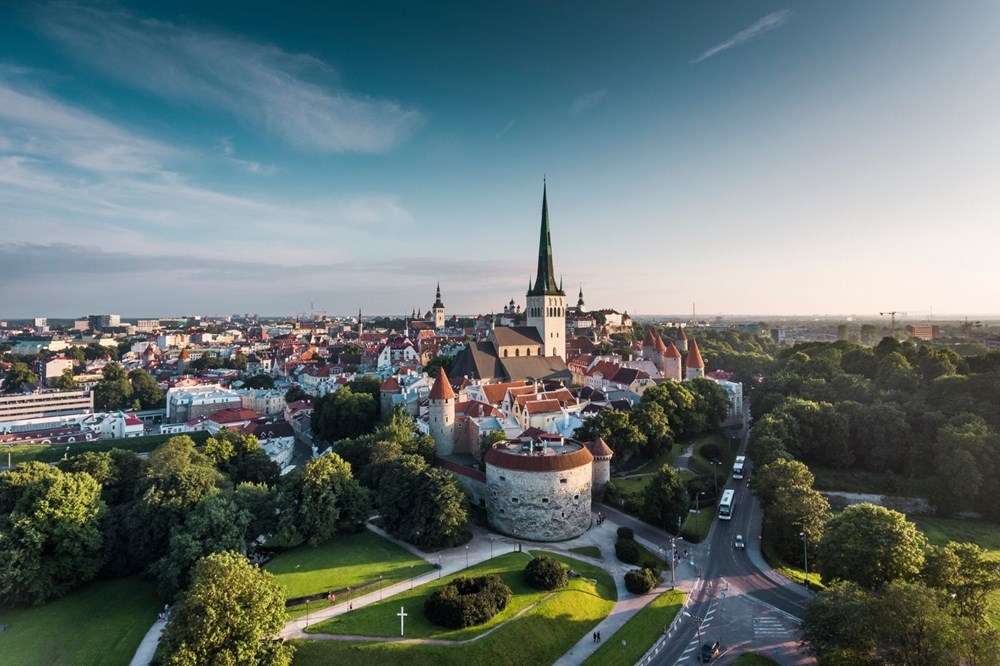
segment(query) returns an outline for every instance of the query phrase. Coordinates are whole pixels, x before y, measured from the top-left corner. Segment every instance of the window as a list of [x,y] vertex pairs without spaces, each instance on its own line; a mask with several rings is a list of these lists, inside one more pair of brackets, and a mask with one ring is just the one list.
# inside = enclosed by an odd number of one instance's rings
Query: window
[[574,496],[574,500],[579,500],[579,494],[575,494]]
[[562,478],[561,480],[560,478],[560,483],[563,484],[567,484],[568,482],[568,480],[564,478]]
[[542,498],[542,503],[546,503],[546,505],[549,501],[549,498]]
[[518,503],[519,501],[517,497],[512,497],[511,500],[512,503]]

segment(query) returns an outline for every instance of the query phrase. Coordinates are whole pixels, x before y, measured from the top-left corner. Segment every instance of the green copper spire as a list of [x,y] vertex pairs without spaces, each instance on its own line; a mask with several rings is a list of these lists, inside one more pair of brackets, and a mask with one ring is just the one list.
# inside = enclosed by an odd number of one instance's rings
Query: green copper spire
[[543,181],[543,200],[537,274],[534,286],[529,290],[528,295],[543,295],[547,294],[558,295],[564,295],[563,291],[555,282],[547,204],[547,188]]

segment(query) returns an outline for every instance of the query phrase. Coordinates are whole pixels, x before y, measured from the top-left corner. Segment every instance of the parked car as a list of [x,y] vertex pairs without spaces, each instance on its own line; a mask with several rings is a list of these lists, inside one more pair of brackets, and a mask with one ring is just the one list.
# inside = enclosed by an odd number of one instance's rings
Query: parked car
[[701,649],[701,662],[709,662],[720,654],[721,649],[718,640],[713,642],[706,642]]
[[745,549],[745,543],[742,534],[736,534],[734,541],[734,546],[736,549],[743,550]]

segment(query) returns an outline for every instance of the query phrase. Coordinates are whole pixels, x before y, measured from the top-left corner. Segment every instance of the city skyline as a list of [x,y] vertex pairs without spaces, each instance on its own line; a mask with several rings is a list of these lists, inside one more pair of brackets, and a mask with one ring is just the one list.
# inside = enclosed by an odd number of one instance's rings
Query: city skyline
[[543,176],[547,179],[554,261],[572,303],[581,284],[588,307],[614,307],[636,315],[690,312],[694,302],[700,315],[868,315],[890,310],[958,315],[995,311],[1000,289],[991,261],[1000,233],[998,93],[991,82],[1000,54],[992,34],[1000,9],[987,2],[725,3],[711,7],[647,2],[621,8],[595,3],[511,4],[475,7],[463,4],[348,6],[320,3],[284,13],[264,3],[179,3],[11,3],[0,12],[0,318],[115,312],[127,317],[172,313],[395,313],[428,310],[439,281],[448,314],[497,312],[512,298],[523,306],[527,282],[534,277]]

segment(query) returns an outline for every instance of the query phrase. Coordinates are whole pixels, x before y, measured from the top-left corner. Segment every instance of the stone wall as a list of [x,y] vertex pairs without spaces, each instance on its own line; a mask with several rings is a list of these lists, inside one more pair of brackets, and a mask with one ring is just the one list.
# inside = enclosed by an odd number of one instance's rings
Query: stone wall
[[519,471],[488,465],[486,475],[487,511],[490,524],[500,532],[528,540],[541,541],[560,541],[578,536],[588,529],[591,522],[592,464],[588,463],[572,469],[556,471]]

